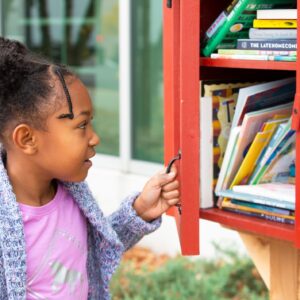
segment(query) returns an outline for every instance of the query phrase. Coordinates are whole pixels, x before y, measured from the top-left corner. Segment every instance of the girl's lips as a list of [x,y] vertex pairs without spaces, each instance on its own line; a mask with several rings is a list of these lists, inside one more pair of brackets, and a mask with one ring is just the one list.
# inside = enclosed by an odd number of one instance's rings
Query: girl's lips
[[92,166],[92,161],[90,160],[86,160],[85,159],[84,164],[90,167]]

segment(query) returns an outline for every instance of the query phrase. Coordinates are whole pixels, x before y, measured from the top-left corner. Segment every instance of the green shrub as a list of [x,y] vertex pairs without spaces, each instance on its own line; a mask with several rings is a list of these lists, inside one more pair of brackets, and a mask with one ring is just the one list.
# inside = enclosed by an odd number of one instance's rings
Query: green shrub
[[227,249],[217,249],[221,255],[219,255],[214,259],[202,259],[204,258],[191,259],[179,256],[174,258],[170,258],[165,264],[153,271],[149,271],[149,266],[145,265],[139,270],[129,261],[123,262],[114,276],[111,285],[111,289],[113,300],[201,300],[268,300],[268,292],[262,280],[258,274],[251,260],[247,257],[233,252]]

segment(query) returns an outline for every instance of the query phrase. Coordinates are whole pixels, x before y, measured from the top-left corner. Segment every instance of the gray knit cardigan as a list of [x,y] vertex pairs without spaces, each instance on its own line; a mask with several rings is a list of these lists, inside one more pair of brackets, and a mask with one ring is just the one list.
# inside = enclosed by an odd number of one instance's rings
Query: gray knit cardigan
[[[108,217],[104,217],[86,183],[63,183],[64,187],[69,191],[88,220],[88,259],[87,263],[89,284],[89,294],[88,299],[98,300],[99,299],[110,299],[109,284],[112,275],[119,263],[123,252],[132,246],[146,234],[151,232],[158,228],[161,222],[161,218],[155,220],[150,223],[144,221],[136,215],[136,213],[132,206],[137,194],[130,196],[124,200],[119,210]],[[0,300],[26,300],[26,258],[24,232],[23,222],[18,204],[3,163],[3,155],[1,155],[0,164]]]

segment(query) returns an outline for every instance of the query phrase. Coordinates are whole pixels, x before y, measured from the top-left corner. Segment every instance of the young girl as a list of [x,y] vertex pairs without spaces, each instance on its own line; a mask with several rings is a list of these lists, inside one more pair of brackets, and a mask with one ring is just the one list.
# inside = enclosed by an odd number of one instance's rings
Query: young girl
[[158,228],[161,222],[160,216],[170,207],[179,201],[178,185],[175,167],[169,175],[163,171],[150,179],[141,193],[129,196],[122,204],[119,210],[108,218],[104,217],[84,180],[92,163],[89,159],[95,155],[94,147],[99,143],[99,138],[93,130],[91,123],[93,116],[93,107],[87,90],[79,78],[63,66],[49,62],[32,53],[23,44],[0,37],[0,143],[0,236],[0,300],[43,299],[77,300],[90,299],[109,299],[109,282],[113,273],[119,264],[122,253],[132,246],[146,234]]

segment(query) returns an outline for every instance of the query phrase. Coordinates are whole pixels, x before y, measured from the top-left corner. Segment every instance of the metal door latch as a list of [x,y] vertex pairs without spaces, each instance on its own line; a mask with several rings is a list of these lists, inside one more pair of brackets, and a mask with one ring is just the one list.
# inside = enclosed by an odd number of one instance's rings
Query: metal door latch
[[[170,173],[172,165],[173,165],[176,160],[180,160],[181,158],[181,150],[179,150],[178,154],[173,158],[172,158],[168,164],[166,171],[167,174]],[[182,214],[182,210],[181,205],[182,204],[178,203],[174,205],[178,208],[178,210],[180,215]]]
[[172,0],[167,0],[167,8],[172,8]]

